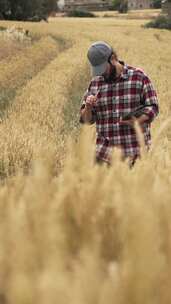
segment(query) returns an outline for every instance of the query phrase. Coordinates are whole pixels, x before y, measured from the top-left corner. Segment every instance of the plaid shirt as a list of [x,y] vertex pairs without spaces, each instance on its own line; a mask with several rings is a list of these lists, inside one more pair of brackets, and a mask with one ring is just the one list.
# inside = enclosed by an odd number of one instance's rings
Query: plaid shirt
[[[105,82],[103,76],[94,77],[91,81],[89,86],[83,97],[82,102],[81,109],[85,108],[85,102],[87,97],[92,94],[96,95],[98,92],[96,106],[94,106],[92,110],[93,118],[91,123],[96,123],[96,132],[97,136],[96,141],[96,159],[110,163],[112,148],[117,147],[121,148],[124,157],[131,157],[135,158],[140,156],[140,148],[136,133],[134,128],[128,125],[121,125],[118,121],[119,118],[135,110],[142,105],[148,106],[144,108],[143,112],[147,114],[149,118],[143,125],[144,142],[147,148],[149,148],[151,143],[150,124],[157,115],[159,110],[158,107],[158,103],[156,93],[150,80],[146,74],[140,69],[129,66],[120,61],[123,66],[123,71],[119,78],[117,81],[109,84]],[[80,122],[83,122],[82,118],[80,116]]]

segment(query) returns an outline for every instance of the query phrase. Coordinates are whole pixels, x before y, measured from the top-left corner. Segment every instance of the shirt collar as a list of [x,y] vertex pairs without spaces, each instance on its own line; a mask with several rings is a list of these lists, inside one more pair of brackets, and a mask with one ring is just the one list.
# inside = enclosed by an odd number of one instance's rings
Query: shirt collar
[[[128,65],[124,63],[124,61],[119,60],[119,63],[123,65],[123,70],[121,74],[118,79],[118,80],[123,79],[125,80],[128,79],[129,75],[129,72]],[[104,80],[103,76],[95,76],[99,78],[97,79],[100,80],[104,81]]]

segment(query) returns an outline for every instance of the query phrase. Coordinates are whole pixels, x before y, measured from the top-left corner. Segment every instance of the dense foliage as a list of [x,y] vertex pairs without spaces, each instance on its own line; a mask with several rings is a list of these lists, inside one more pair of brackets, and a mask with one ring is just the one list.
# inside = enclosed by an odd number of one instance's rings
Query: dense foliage
[[153,7],[153,8],[157,8],[155,9],[161,8],[161,0],[154,0],[152,1]]
[[149,22],[144,26],[148,28],[153,28],[166,29],[171,30],[171,19],[169,17],[162,15],[158,16],[155,20]]
[[113,8],[114,10],[118,10],[120,14],[121,13],[127,13],[128,9],[128,1],[126,0],[113,0]]
[[30,1],[24,0],[1,0],[0,5],[0,18],[4,19],[15,20],[31,20],[38,21],[42,19],[46,19],[50,12],[56,10],[57,8],[57,4],[56,0],[28,0]]
[[95,15],[91,12],[90,12],[83,10],[72,10],[68,12],[67,15],[69,17],[95,17]]

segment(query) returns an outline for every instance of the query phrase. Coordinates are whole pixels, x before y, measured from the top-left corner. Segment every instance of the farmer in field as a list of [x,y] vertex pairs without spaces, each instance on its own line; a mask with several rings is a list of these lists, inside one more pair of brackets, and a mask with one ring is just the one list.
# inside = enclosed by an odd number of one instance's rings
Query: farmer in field
[[149,149],[151,141],[150,127],[152,122],[158,113],[158,103],[156,93],[149,78],[141,69],[130,66],[119,60],[116,53],[110,45],[102,41],[99,41],[92,44],[89,49],[87,54],[92,70],[93,77],[86,92],[83,97],[80,112],[80,122],[91,124],[95,123],[97,136],[96,141],[96,160],[99,164],[105,162],[111,164],[111,151],[114,147],[118,147],[122,152],[123,159],[129,158],[131,168],[139,156],[140,158],[140,147],[135,128],[135,121],[137,121],[143,133],[144,137],[145,147]]

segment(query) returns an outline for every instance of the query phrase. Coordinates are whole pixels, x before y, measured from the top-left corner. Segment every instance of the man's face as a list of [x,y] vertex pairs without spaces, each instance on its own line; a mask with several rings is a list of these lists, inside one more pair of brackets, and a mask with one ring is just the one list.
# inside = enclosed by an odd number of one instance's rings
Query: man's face
[[109,62],[106,70],[105,73],[102,74],[102,75],[104,78],[105,82],[110,83],[114,82],[116,80],[117,72],[116,68],[114,64],[110,62],[110,64]]

